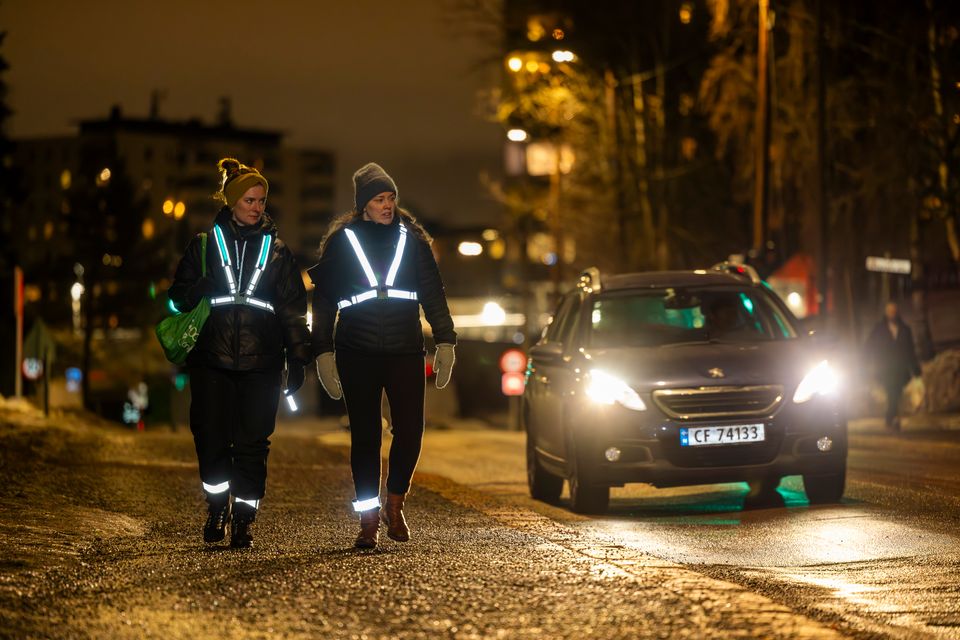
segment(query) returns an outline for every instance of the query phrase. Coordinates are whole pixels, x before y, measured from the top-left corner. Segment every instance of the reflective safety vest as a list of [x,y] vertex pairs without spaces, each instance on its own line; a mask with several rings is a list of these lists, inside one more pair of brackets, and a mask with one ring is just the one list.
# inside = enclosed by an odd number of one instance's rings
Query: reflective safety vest
[[234,275],[231,257],[227,248],[223,234],[218,225],[214,225],[214,234],[221,261],[227,280],[230,292],[230,296],[218,296],[210,299],[211,306],[222,306],[238,304],[242,304],[274,312],[274,308],[271,303],[257,298],[252,295],[266,268],[273,239],[270,234],[264,234],[257,260],[256,266],[244,291],[240,292],[241,283],[237,280],[242,278],[246,244],[245,242],[242,254],[234,241],[239,263],[236,280]]
[[380,285],[354,231],[348,228],[344,229],[348,239],[367,278],[370,289],[361,293],[342,300],[338,304],[338,309],[343,309],[371,299],[385,299],[389,298],[411,300],[417,301],[417,292],[393,288],[393,284],[400,266],[408,232],[404,224],[399,222],[400,235],[395,254],[383,286]]

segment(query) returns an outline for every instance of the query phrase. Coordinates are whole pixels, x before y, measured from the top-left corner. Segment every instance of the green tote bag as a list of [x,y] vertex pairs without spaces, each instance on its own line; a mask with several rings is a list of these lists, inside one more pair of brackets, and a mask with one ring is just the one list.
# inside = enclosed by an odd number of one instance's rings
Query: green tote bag
[[[203,297],[199,303],[189,312],[181,313],[165,318],[157,324],[155,332],[168,360],[175,364],[183,364],[186,360],[189,353],[195,345],[201,330],[210,313],[210,303],[208,297]],[[202,275],[206,276],[206,257],[207,233],[201,233],[201,257]]]

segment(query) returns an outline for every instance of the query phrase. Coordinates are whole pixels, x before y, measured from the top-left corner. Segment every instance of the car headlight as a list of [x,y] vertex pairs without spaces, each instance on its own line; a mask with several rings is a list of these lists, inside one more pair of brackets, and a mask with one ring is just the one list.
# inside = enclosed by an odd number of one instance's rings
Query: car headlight
[[837,373],[825,359],[810,370],[804,377],[798,386],[792,399],[797,404],[806,402],[817,395],[831,395],[837,391],[840,381]]
[[586,395],[596,403],[610,405],[618,403],[627,408],[637,411],[647,410],[645,404],[636,392],[622,380],[604,371],[595,369],[590,371],[589,378],[586,388]]

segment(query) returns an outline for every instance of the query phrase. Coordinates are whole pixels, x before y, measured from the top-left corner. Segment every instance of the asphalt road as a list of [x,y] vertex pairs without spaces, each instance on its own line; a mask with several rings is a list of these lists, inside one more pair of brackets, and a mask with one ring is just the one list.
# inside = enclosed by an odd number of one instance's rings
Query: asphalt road
[[958,501],[956,440],[866,435],[855,437],[849,498],[839,507],[810,508],[789,485],[782,490],[784,506],[743,510],[743,488],[737,485],[664,491],[635,487],[616,491],[609,516],[589,519],[527,498],[523,481],[522,437],[515,433],[464,428],[429,432],[408,513],[415,539],[405,545],[387,541],[373,553],[351,549],[356,523],[348,508],[352,493],[343,434],[328,422],[283,423],[274,438],[267,495],[258,519],[253,550],[237,551],[200,542],[203,507],[189,433],[160,431],[137,433],[64,415],[48,422],[36,415],[0,411],[0,633],[1,637],[113,638],[170,637],[299,638],[706,638],[958,637]]
[[809,507],[799,478],[784,479],[774,504],[751,505],[746,502],[747,485],[735,484],[666,489],[635,485],[613,490],[610,513],[602,517],[579,517],[566,510],[565,495],[556,507],[538,504],[526,496],[521,434],[476,431],[431,433],[421,468],[540,511],[574,531],[622,549],[622,553],[639,553],[677,564],[721,580],[736,583],[825,624],[857,637],[924,638],[960,638],[960,432],[913,431],[897,435],[885,433],[877,421],[866,420],[853,423],[846,495],[841,505]]

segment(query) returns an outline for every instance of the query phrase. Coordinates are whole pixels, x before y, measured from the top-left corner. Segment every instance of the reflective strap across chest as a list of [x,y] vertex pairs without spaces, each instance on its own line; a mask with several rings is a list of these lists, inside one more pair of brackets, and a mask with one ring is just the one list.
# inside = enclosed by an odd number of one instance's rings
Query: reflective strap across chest
[[392,288],[401,264],[408,231],[402,221],[399,225],[399,238],[394,257],[389,269],[383,287],[379,283],[354,231],[348,228],[344,230],[352,248],[363,270],[371,289],[338,302],[338,310],[375,298],[390,298],[412,300],[417,300],[416,292]]
[[263,235],[260,249],[254,270],[243,293],[238,292],[242,284],[242,260],[239,266],[239,273],[235,279],[232,262],[221,228],[215,224],[214,233],[222,267],[228,284],[230,295],[211,298],[210,302],[211,306],[221,306],[233,304],[244,304],[274,312],[274,307],[269,302],[253,297],[253,293],[266,268],[272,242],[272,237],[269,233]]

